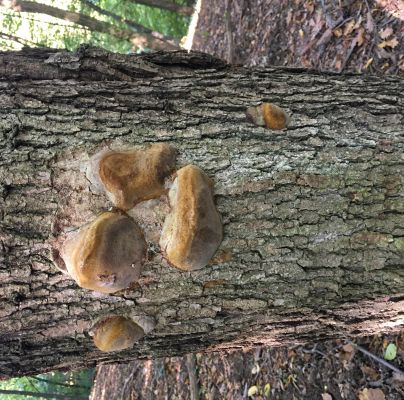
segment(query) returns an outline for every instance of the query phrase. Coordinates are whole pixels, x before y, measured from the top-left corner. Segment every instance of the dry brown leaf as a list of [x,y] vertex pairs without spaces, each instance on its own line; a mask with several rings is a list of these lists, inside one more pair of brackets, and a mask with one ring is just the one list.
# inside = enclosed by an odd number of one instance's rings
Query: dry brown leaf
[[345,344],[347,345],[342,346],[342,350],[340,353],[340,358],[341,360],[344,364],[345,365],[351,361],[354,355],[355,351],[355,350],[354,346],[350,344]]
[[374,23],[372,15],[370,9],[367,14],[366,30],[370,33],[373,32],[374,28]]
[[287,15],[286,22],[289,27],[289,25],[292,19],[293,14],[291,10],[289,10]]
[[393,38],[389,40],[385,40],[377,45],[379,46],[377,47],[382,48],[388,47],[392,48],[395,48],[399,43],[396,37]]
[[361,368],[361,369],[365,375],[369,377],[371,380],[375,381],[379,379],[379,374],[376,370],[371,367],[366,365],[362,365]]
[[351,353],[355,351],[355,349],[353,345],[349,343],[342,346],[342,350],[347,353]]
[[341,37],[343,33],[341,28],[336,28],[338,29],[334,29],[333,32],[335,36],[339,38],[340,37]]
[[399,43],[398,39],[395,37],[391,38],[393,39],[388,40],[386,46],[388,47],[395,48]]
[[349,35],[354,29],[356,22],[353,18],[352,20],[351,20],[345,24],[343,34],[345,36]]
[[382,390],[380,389],[372,389],[374,388],[368,389],[366,388],[358,392],[358,400],[385,400],[385,396]]
[[312,2],[307,2],[305,6],[308,12],[311,13],[314,11],[314,3]]
[[393,382],[399,383],[403,383],[404,381],[404,374],[394,371],[393,374],[392,378]]
[[382,39],[386,39],[393,34],[393,29],[391,27],[387,27],[384,29],[379,31],[379,34]]
[[322,400],[333,400],[332,396],[331,395],[327,393],[323,393],[322,396]]
[[359,48],[365,41],[365,29],[361,27],[358,31],[357,36],[357,44]]

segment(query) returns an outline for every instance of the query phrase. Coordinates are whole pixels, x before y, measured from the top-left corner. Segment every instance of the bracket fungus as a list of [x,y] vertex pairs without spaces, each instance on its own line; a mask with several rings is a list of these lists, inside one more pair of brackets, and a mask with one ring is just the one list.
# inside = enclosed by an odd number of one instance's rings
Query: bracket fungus
[[106,152],[104,151],[95,155],[90,162],[87,172],[88,179],[97,187],[102,186],[115,207],[124,210],[128,210],[132,208],[137,204],[143,201],[158,197],[167,191],[164,187],[164,180],[175,170],[176,152],[175,148],[166,144],[154,144],[145,150],[110,151]]
[[100,350],[104,352],[109,352],[118,351],[133,347],[134,343],[138,341],[144,337],[145,333],[143,329],[131,319],[123,316],[109,316],[97,322],[91,330],[91,332],[95,346]]
[[246,112],[247,119],[254,123],[256,125],[265,127],[269,129],[277,130],[281,130],[287,127],[290,122],[290,118],[282,108],[274,104],[270,103],[262,103],[261,105],[253,107],[249,107]]
[[65,241],[61,250],[61,256],[66,266],[67,271],[80,287],[104,293],[113,293],[126,288],[132,283],[138,279],[141,273],[146,256],[147,246],[142,231],[135,221],[122,211],[115,210],[102,213],[94,220],[81,228]]
[[196,166],[189,165],[177,171],[177,175],[169,192],[169,199],[171,210],[164,221],[160,242],[161,249],[169,263],[182,270],[189,271],[200,269],[206,266],[216,251],[222,240],[223,232],[221,218],[215,207],[212,190],[212,182],[206,174]]

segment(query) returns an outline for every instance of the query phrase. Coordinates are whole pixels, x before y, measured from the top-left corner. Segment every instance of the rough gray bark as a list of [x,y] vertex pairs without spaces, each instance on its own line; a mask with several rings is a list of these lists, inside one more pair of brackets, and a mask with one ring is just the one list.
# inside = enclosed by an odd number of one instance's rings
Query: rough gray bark
[[[404,239],[403,162],[404,85],[402,78],[329,75],[294,69],[247,69],[227,66],[206,54],[178,52],[153,54],[142,56],[122,56],[84,47],[75,54],[36,49],[18,53],[0,53],[0,297],[0,374],[2,378],[56,369],[89,366],[99,362],[182,354],[190,351],[246,348],[250,346],[296,343],[327,338],[399,331],[403,326],[404,287],[403,264]],[[138,206],[133,213],[147,231],[151,255],[138,286],[115,295],[102,295],[81,289],[53,266],[50,257],[53,236],[86,222],[110,205],[105,197],[93,194],[83,172],[88,158],[104,146],[137,145],[164,141],[179,148],[178,167],[192,162],[205,170],[215,181],[216,202],[223,218],[225,238],[211,265],[195,273],[182,273],[168,266],[158,251],[158,233],[167,208],[164,198],[156,203],[156,213],[146,206]],[[87,331],[97,318],[109,314],[148,315],[156,318],[156,329],[130,351],[109,354],[97,352]],[[293,121],[286,131],[269,131],[246,122],[245,108],[263,101],[275,102],[290,112]]]

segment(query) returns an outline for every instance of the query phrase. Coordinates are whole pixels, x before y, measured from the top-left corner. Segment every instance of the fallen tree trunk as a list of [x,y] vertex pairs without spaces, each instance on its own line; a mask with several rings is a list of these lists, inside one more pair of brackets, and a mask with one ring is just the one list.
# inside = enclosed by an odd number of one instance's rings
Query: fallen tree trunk
[[[84,47],[74,54],[42,49],[0,54],[0,147],[1,151],[0,174],[0,373],[2,378],[43,372],[58,368],[77,368],[105,362],[182,354],[192,351],[208,351],[305,342],[344,336],[350,337],[383,332],[395,332],[403,327],[404,286],[403,115],[403,79],[393,77],[323,74],[296,69],[231,67],[205,54],[180,52],[125,56]],[[103,146],[138,145],[165,141],[179,149],[178,167],[192,162],[205,170],[215,181],[215,198],[224,223],[224,240],[211,265],[193,273],[182,273],[166,265],[157,246],[161,220],[158,215],[148,236],[150,259],[137,286],[115,295],[99,294],[78,288],[74,281],[57,271],[51,260],[52,236],[83,224],[111,205],[104,197],[91,193],[84,171],[89,158]],[[153,316],[157,327],[130,351],[104,354],[95,349],[88,331],[97,318],[112,314]],[[276,102],[291,114],[292,121],[287,130],[273,131],[252,125],[245,118],[245,109],[262,101]],[[136,218],[155,218],[147,207],[136,207]]]

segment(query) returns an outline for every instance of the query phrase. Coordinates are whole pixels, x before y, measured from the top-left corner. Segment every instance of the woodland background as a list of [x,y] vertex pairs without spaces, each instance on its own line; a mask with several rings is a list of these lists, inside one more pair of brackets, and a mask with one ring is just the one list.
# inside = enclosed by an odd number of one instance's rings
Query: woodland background
[[[73,50],[83,43],[103,47],[114,52],[127,53],[150,51],[156,48],[171,49],[190,42],[185,39],[192,14],[196,8],[189,40],[193,35],[192,49],[203,51],[220,57],[231,63],[253,66],[289,66],[344,73],[404,74],[404,1],[373,0],[357,1],[330,0],[314,1],[292,0],[242,0],[226,1],[202,0],[195,4],[191,1],[161,1],[158,8],[145,5],[146,1],[118,1],[114,0],[86,1],[71,0],[34,2],[0,0],[0,50],[7,50],[41,46]],[[266,399],[404,399],[404,381],[403,376],[382,364],[387,359],[399,369],[404,370],[404,334],[393,337],[375,337],[363,338],[357,343],[350,343],[343,339],[306,346],[271,349],[262,348],[225,354],[199,354],[195,356],[147,361],[135,361],[125,365],[101,366],[97,368],[97,376],[91,399],[155,399],[159,398],[178,399],[198,398],[217,399],[261,398]],[[0,389],[32,391],[41,397],[41,392],[63,393],[73,399],[89,396],[93,371],[84,371],[79,373],[53,373],[46,376],[18,378],[0,384]],[[22,397],[11,394],[0,394],[0,398],[15,399]],[[358,349],[359,345],[378,358],[371,358]],[[62,382],[56,386],[52,381]]]

